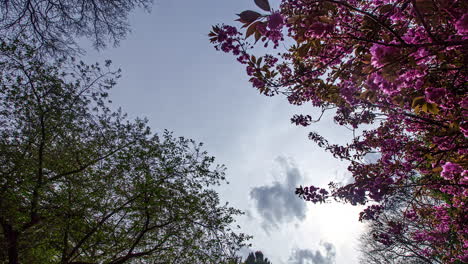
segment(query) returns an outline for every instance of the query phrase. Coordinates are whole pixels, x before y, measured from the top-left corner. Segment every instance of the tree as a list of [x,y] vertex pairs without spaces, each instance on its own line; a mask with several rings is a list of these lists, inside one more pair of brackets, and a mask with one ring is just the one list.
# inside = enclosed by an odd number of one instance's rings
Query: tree
[[361,253],[361,263],[366,264],[382,264],[386,263],[395,264],[418,264],[443,263],[435,256],[422,254],[422,252],[433,251],[438,250],[431,244],[413,240],[411,235],[422,230],[427,230],[431,228],[423,222],[418,221],[415,212],[407,209],[417,198],[417,203],[429,206],[437,206],[438,201],[427,197],[416,197],[407,189],[402,189],[387,201],[385,210],[377,209],[378,213],[372,220],[367,222],[367,227],[365,232],[361,235],[359,249]]
[[249,253],[249,254],[245,261],[245,264],[271,264],[271,262],[266,258],[264,258],[264,256],[262,252],[261,251],[257,251],[254,253]]
[[360,248],[361,254],[359,263],[364,264],[422,264],[439,263],[437,262],[433,262],[429,259],[419,258],[415,256],[408,256],[401,252],[394,252],[393,248],[387,247],[377,242],[372,236],[368,236],[368,234],[364,234],[360,239]]
[[228,263],[248,237],[231,229],[235,216],[242,213],[238,210],[220,203],[218,194],[209,187],[221,184],[225,179],[223,166],[214,165],[214,159],[201,149],[201,145],[182,137],[176,138],[168,132],[153,136],[144,120],[129,121],[121,111],[113,111],[108,106],[108,90],[114,86],[120,71],[110,71],[110,63],[89,65],[80,62],[75,65],[70,58],[45,63],[33,53],[35,49],[17,42],[14,46],[3,42],[0,47],[1,84],[0,89],[0,211],[0,263],[75,263]]
[[[235,55],[240,63],[244,64],[253,86],[266,96],[284,95],[291,104],[298,105],[308,103],[322,109],[322,115],[315,117],[308,115],[296,115],[290,120],[297,125],[308,126],[320,120],[325,111],[335,111],[334,120],[338,125],[348,127],[354,138],[345,145],[332,144],[316,132],[310,133],[309,138],[338,158],[348,162],[354,182],[344,185],[331,182],[328,189],[313,186],[299,187],[296,193],[305,200],[317,203],[333,198],[355,205],[374,203],[361,213],[361,220],[374,221],[401,189],[408,190],[414,196],[403,215],[411,215],[425,229],[413,230],[409,237],[414,243],[429,244],[432,249],[417,253],[448,263],[468,263],[467,166],[467,149],[468,123],[465,119],[468,107],[467,85],[468,37],[468,5],[466,1],[392,0],[307,0],[301,1],[283,0],[278,11],[272,10],[267,0],[254,0],[258,7],[267,13],[249,10],[240,13],[238,21],[245,27],[245,39],[237,28],[227,25],[214,26],[209,34],[210,40],[218,50]],[[274,49],[285,45],[286,52],[253,56],[254,45],[247,40],[250,36],[267,46],[272,43]],[[365,162],[368,155],[377,153],[379,159],[372,163]],[[437,201],[429,203],[418,203],[419,199]]]
[[115,0],[111,1],[101,0],[77,0],[73,1],[65,0],[0,0],[0,9],[1,16],[0,23],[0,32],[1,40],[5,41],[4,37],[13,40],[19,38],[24,41],[26,39],[37,44],[39,48],[50,53],[66,54],[71,51],[76,51],[78,47],[75,38],[85,37],[90,39],[96,48],[104,48],[109,40],[115,45],[126,36],[129,30],[129,26],[127,21],[129,12],[138,7],[149,10],[152,0]]

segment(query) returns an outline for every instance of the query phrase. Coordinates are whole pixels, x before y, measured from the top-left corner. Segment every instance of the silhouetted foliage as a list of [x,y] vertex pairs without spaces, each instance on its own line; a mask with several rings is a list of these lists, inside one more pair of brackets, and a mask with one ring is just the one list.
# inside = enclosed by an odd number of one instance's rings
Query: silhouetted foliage
[[438,249],[429,243],[415,242],[412,238],[412,234],[420,230],[430,230],[431,227],[415,220],[416,215],[407,213],[406,209],[410,207],[412,203],[416,202],[427,207],[438,206],[438,201],[429,197],[415,197],[410,189],[402,189],[391,198],[388,202],[385,210],[380,210],[377,217],[371,221],[367,221],[367,226],[365,231],[360,238],[359,250],[361,253],[360,263],[365,264],[435,264],[444,263],[434,256],[422,254],[422,252],[434,251]]
[[128,19],[129,12],[137,7],[141,7],[149,10],[153,0],[114,0],[110,1],[104,0],[0,0],[0,34],[3,38],[29,40],[37,44],[48,52],[59,53],[69,52],[77,49],[76,38],[85,37],[90,39],[96,48],[104,48],[109,41],[115,45],[126,36],[129,30]]
[[269,258],[264,258],[264,256],[262,252],[261,251],[257,251],[254,253],[250,253],[247,258],[245,262],[245,264],[271,264],[271,262],[267,259]]

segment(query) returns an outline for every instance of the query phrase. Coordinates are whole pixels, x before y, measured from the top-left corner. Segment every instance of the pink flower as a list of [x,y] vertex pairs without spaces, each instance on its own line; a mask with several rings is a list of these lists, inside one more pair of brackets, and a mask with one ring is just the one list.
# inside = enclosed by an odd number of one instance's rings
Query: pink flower
[[441,101],[445,96],[446,94],[446,90],[445,88],[441,88],[427,87],[425,91],[425,95],[428,102],[432,103],[436,103]]
[[273,12],[268,18],[268,26],[271,30],[275,30],[279,29],[283,26],[284,22],[284,19],[280,12]]
[[423,28],[419,27],[415,28],[410,28],[402,38],[406,43],[413,44],[424,42],[428,38],[427,34]]
[[461,184],[468,185],[468,171],[466,170],[464,170],[462,174],[462,178],[460,179],[459,184]]
[[441,176],[446,179],[449,180],[455,179],[454,178],[454,176],[463,172],[463,168],[459,165],[455,163],[450,162],[446,162],[443,166],[442,164],[442,169]]
[[246,69],[248,75],[251,76],[256,72],[256,69],[255,68],[251,66],[247,66]]
[[460,124],[460,131],[465,135],[463,136],[468,137],[468,122],[463,122],[465,123]]
[[409,210],[404,211],[403,215],[409,220],[412,221],[414,221],[418,219],[418,217],[417,213],[413,210],[411,209],[407,209]]
[[449,136],[439,137],[436,136],[432,138],[432,141],[437,145],[440,150],[447,151],[452,149],[456,147],[456,145],[454,142],[454,138],[453,138]]
[[466,12],[455,24],[455,28],[457,31],[459,35],[463,35],[468,34],[468,15]]
[[257,78],[252,78],[251,80],[253,87],[258,88],[263,88],[265,85],[265,83],[261,80]]
[[399,49],[398,49],[394,47],[386,46],[378,44],[374,44],[370,49],[370,52],[372,56],[371,60],[371,64],[375,67],[381,67],[385,65],[387,63],[391,61],[394,61],[397,56],[399,56]]
[[390,17],[390,18],[394,24],[400,21],[403,21],[405,18],[404,14],[400,8],[396,7],[393,8],[393,13]]
[[468,109],[468,96],[466,97],[464,97],[461,102],[460,104],[463,109]]

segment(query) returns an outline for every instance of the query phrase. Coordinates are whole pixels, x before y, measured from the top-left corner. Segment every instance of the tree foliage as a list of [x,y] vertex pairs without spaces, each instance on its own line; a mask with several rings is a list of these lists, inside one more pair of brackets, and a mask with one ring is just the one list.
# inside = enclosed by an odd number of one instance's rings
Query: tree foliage
[[0,35],[4,42],[6,37],[11,40],[17,39],[28,40],[36,43],[38,47],[49,53],[66,53],[77,49],[76,38],[86,37],[90,39],[96,48],[104,48],[109,41],[115,45],[126,36],[129,30],[128,19],[129,12],[138,7],[149,10],[153,0],[115,0],[111,1],[101,0],[0,0]]
[[[402,191],[411,194],[411,198],[390,229],[390,222],[378,227],[381,234],[375,238],[380,244],[389,245],[396,243],[393,237],[404,231],[412,244],[426,245],[418,252],[405,251],[406,254],[419,255],[445,263],[468,263],[467,166],[467,149],[468,123],[466,119],[468,108],[467,84],[468,40],[468,5],[467,1],[411,0],[301,0],[282,0],[278,11],[265,7],[264,1],[256,1],[257,6],[268,13],[249,11],[240,12],[238,20],[245,29],[245,38],[239,29],[228,25],[215,25],[208,36],[217,49],[235,55],[240,63],[244,64],[253,86],[266,96],[283,95],[294,105],[311,104],[322,109],[322,114],[332,109],[336,123],[352,131],[353,139],[345,145],[332,144],[323,136],[315,132],[310,133],[309,138],[338,158],[349,162],[348,170],[354,179],[350,184],[329,183],[329,189],[312,186],[297,188],[297,194],[305,200],[320,203],[332,198],[352,204],[372,204],[360,214],[360,221],[386,221],[380,215],[391,207],[392,199]],[[254,56],[249,38],[268,46],[272,44],[279,53]],[[322,115],[315,117],[307,115],[294,115],[291,121],[297,125],[307,126],[319,121]],[[377,162],[365,162],[370,155],[378,155]],[[416,228],[409,227],[408,222],[415,223]],[[285,47],[286,51],[280,52],[279,47]]]
[[[427,196],[416,196],[408,189],[402,189],[387,201],[385,210],[380,210],[379,217],[369,221],[365,232],[361,235],[359,248],[361,253],[361,264],[382,264],[386,263],[393,264],[419,264],[442,263],[436,256],[423,254],[422,253],[431,249],[431,244],[412,239],[412,234],[421,230],[429,230],[431,227],[420,221],[415,221],[415,213],[406,210],[412,203],[416,202],[430,206],[435,206],[440,205],[440,202]],[[391,243],[385,242],[390,240]]]
[[245,261],[245,264],[271,264],[271,262],[267,259],[269,258],[264,258],[264,256],[262,252],[261,251],[257,251],[254,253],[249,253],[249,254]]
[[214,165],[214,159],[201,149],[201,145],[182,137],[177,138],[167,131],[157,136],[151,133],[144,120],[129,121],[120,110],[114,111],[108,107],[108,90],[114,86],[120,72],[110,70],[110,63],[89,65],[69,59],[45,62],[36,56],[34,49],[18,42],[13,45],[2,43],[0,47],[0,226],[0,263],[113,263],[228,263],[248,237],[231,229],[235,216],[242,213],[238,210],[220,203],[218,195],[211,187],[224,183],[224,166]]

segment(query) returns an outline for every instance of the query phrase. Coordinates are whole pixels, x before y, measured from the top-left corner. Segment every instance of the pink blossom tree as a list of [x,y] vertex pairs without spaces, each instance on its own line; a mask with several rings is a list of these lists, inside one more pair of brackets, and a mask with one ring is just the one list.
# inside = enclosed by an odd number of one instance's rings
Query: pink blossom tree
[[[390,238],[399,232],[405,232],[405,238],[412,242],[426,245],[417,252],[408,252],[446,263],[468,263],[468,198],[467,149],[468,123],[466,119],[468,108],[467,83],[468,79],[468,2],[455,0],[282,0],[278,10],[273,9],[267,0],[255,0],[256,5],[263,11],[245,11],[240,13],[238,20],[246,32],[229,25],[215,25],[209,35],[216,49],[233,54],[245,67],[251,83],[260,93],[268,96],[283,95],[294,105],[311,104],[322,109],[322,113],[333,110],[335,123],[353,130],[354,139],[344,145],[335,144],[313,131],[308,137],[338,158],[350,162],[348,169],[354,180],[348,184],[330,183],[328,188],[310,186],[297,188],[296,193],[305,200],[318,203],[333,199],[353,204],[369,205],[360,215],[360,221],[386,221],[378,218],[390,205],[391,201],[402,192],[408,193],[412,196],[401,210],[402,217],[391,224],[386,223],[376,239],[384,244],[396,243]],[[307,126],[319,121],[322,116],[294,115],[291,120],[296,125]],[[258,43],[264,46],[273,45],[274,54],[253,55],[253,48]],[[379,160],[366,163],[366,156],[376,152]]]

